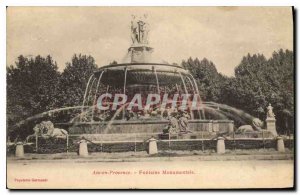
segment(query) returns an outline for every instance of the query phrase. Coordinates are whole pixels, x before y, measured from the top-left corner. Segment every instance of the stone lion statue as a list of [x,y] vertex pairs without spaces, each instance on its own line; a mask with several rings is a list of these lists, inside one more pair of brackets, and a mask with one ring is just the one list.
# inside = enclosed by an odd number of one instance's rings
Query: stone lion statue
[[42,121],[42,122],[34,126],[36,127],[33,128],[34,132],[34,133],[28,136],[27,135],[26,141],[28,142],[29,139],[33,137],[40,136],[46,138],[63,138],[65,139],[67,137],[68,133],[66,130],[58,128],[55,128],[53,123],[50,121]]
[[262,131],[263,124],[264,124],[260,119],[256,118],[255,117],[252,121],[252,124],[250,125],[243,125],[239,127],[236,131],[236,133],[242,133],[249,132],[258,131]]

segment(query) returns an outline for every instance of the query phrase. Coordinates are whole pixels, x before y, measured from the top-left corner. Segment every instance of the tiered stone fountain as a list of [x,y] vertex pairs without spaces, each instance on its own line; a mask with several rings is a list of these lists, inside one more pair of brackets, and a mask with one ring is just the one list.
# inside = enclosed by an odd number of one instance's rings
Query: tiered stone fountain
[[[249,115],[240,113],[228,107],[213,103],[205,103],[201,102],[197,83],[191,74],[181,66],[165,63],[154,63],[155,59],[151,58],[154,50],[150,45],[148,40],[149,26],[145,18],[138,18],[134,17],[132,21],[131,30],[132,45],[129,48],[124,62],[120,63],[103,66],[90,77],[86,89],[82,106],[82,112],[69,123],[59,124],[68,128],[69,134],[78,134],[92,139],[112,141],[132,140],[133,139],[143,140],[152,137],[159,139],[163,130],[169,123],[168,113],[163,110],[153,108],[150,112],[142,112],[134,110],[128,110],[121,106],[117,111],[108,110],[102,111],[97,108],[98,98],[103,94],[123,94],[131,97],[137,93],[144,95],[152,93],[161,94],[167,93],[172,95],[176,93],[183,94],[190,94],[199,98],[201,105],[197,110],[186,109],[190,117],[188,124],[189,133],[182,135],[174,135],[174,139],[195,139],[212,138],[222,132],[231,135],[234,130],[234,125],[233,120],[236,119],[246,122],[242,118],[246,116],[248,123],[254,118]],[[114,102],[106,100],[106,103],[111,105]]]

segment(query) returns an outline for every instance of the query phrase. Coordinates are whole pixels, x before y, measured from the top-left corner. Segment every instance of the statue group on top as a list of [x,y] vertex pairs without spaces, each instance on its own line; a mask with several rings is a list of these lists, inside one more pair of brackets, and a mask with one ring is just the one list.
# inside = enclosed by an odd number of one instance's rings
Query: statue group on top
[[132,15],[131,28],[131,36],[133,44],[148,44],[149,22],[148,24],[147,19],[148,16],[145,13],[143,17],[138,17],[134,15]]

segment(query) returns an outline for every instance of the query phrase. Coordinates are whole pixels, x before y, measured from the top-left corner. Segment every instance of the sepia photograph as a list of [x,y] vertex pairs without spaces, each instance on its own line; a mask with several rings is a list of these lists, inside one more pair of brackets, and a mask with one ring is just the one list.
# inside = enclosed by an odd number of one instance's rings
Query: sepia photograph
[[293,189],[295,185],[295,131],[296,109],[295,104],[294,23],[295,11],[293,6],[263,7],[230,6],[196,7],[146,7],[67,6],[63,7],[43,6],[7,6],[6,11],[6,184],[8,189]]

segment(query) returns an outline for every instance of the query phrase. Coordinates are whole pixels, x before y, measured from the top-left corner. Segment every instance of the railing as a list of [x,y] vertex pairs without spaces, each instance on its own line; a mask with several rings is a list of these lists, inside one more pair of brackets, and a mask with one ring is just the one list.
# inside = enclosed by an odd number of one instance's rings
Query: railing
[[[123,140],[97,140],[89,139],[88,134],[86,135],[70,135],[62,139],[62,137],[58,138],[50,139],[44,139],[43,137],[39,136],[36,137],[33,143],[29,143],[25,144],[25,148],[32,148],[28,152],[45,153],[77,152],[78,148],[78,144],[81,139],[84,139],[88,141],[89,147],[91,152],[117,152],[134,151],[134,152],[147,150],[147,139],[143,139],[139,138],[137,134],[132,135],[131,139]],[[165,134],[166,139],[158,140],[157,142],[159,150],[199,150],[203,151],[208,150],[214,150],[216,146],[217,136],[208,138],[201,137],[201,133],[199,137],[194,139],[181,137],[179,139],[177,135]],[[264,133],[262,131],[262,137],[256,138],[238,138],[233,135],[230,137],[225,137],[225,144],[227,149],[232,150],[241,149],[245,149],[276,148],[276,139],[274,138],[264,137]],[[293,149],[294,147],[294,139],[290,139],[287,137],[284,138],[286,148]],[[151,138],[151,136],[157,137],[159,134],[149,134],[148,138]],[[14,144],[11,143],[7,145],[11,148]],[[172,138],[177,137],[174,139]]]

